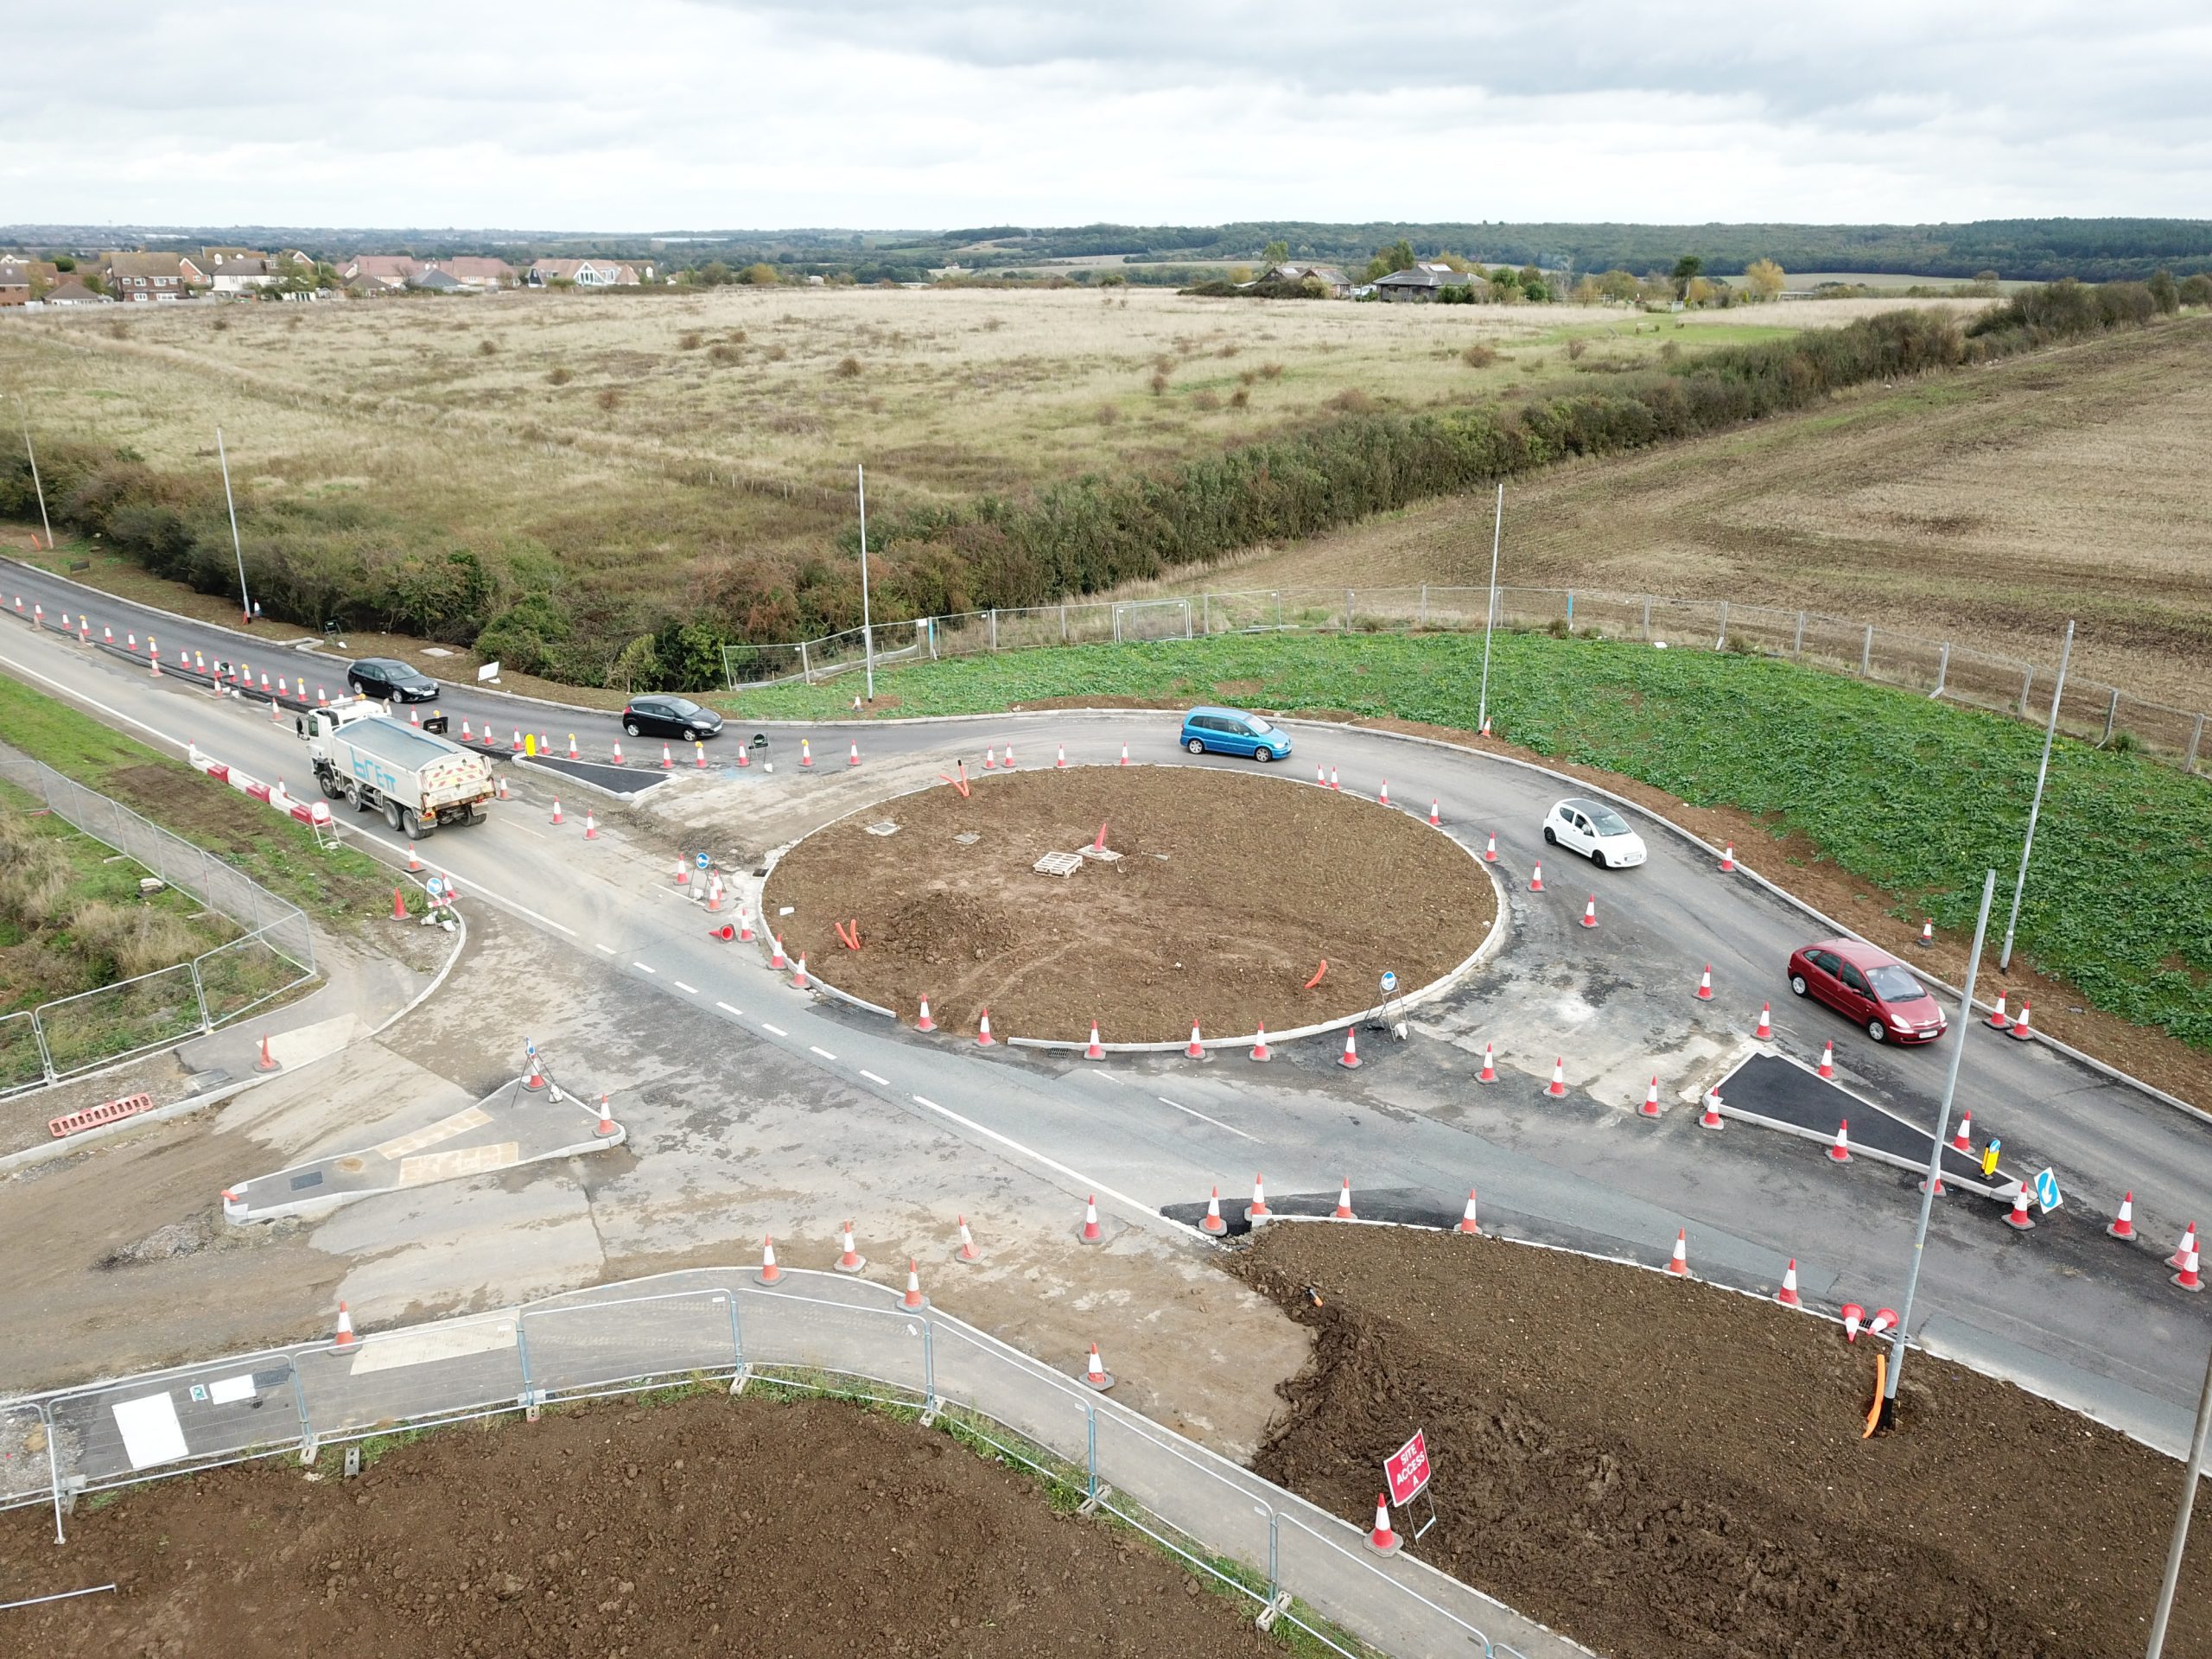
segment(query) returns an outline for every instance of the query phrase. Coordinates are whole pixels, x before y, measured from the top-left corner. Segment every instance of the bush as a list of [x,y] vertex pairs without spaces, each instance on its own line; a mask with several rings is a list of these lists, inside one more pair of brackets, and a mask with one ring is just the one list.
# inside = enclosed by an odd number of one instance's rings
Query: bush
[[1478,369],[1485,367],[1496,362],[1500,355],[1495,347],[1486,343],[1479,341],[1469,344],[1459,355],[1468,367]]
[[861,365],[856,357],[849,355],[840,360],[833,372],[839,378],[855,378],[861,373]]
[[566,385],[574,379],[573,372],[564,366],[556,366],[548,372],[547,378],[549,383],[556,386]]

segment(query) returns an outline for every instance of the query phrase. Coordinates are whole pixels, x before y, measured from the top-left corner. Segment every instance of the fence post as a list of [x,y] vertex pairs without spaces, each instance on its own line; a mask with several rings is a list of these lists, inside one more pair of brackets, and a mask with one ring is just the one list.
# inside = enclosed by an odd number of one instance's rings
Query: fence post
[[1944,695],[1948,673],[1948,662],[1950,652],[1950,645],[1948,641],[1942,644],[1940,658],[1937,684],[1930,695],[1931,698],[1939,699]]
[[1117,645],[1122,643],[1122,606],[1118,602],[1115,602],[1111,607],[1113,631],[1113,642]]
[[[59,1075],[53,1064],[49,1049],[37,1011],[35,1007],[29,1013],[32,1030],[40,1054],[42,1073],[46,1082],[50,1084],[59,1080]],[[2193,766],[2195,746],[2192,742],[2191,760]]]
[[931,657],[932,661],[938,660],[938,618],[933,616],[926,620]]
[[199,961],[202,958],[194,958],[187,964],[189,971],[200,1018],[200,1030],[203,1034],[213,1033],[213,1027],[199,969]]
[[802,676],[804,683],[811,684],[810,665],[807,641],[798,642],[802,664]]
[[746,1370],[741,1333],[741,1320],[738,1306],[740,1293],[733,1287],[728,1290],[734,1370],[741,1377]]
[[934,1382],[933,1322],[925,1318],[922,1331],[925,1351],[925,1394],[924,1417],[933,1419],[941,1408]]
[[1343,627],[1347,633],[1351,629],[1354,612],[1354,591],[1349,588],[1345,592],[1344,612]]
[[1282,631],[1284,625],[1284,614],[1280,591],[1276,589],[1270,594],[1275,602],[1275,609],[1277,620],[1276,627],[1278,632]]
[[1863,637],[1860,671],[1862,677],[1869,676],[1871,671],[1871,651],[1875,629],[1872,625],[1866,625]]
[[49,1408],[42,1402],[39,1406],[49,1459],[50,1478],[57,1544],[66,1543],[63,1517],[64,1510],[61,1483],[59,1469],[58,1440]]
[[1806,613],[1802,609],[1797,613],[1793,648],[1793,658],[1802,658],[1803,640],[1806,621]]
[[302,1464],[310,1465],[314,1462],[319,1437],[315,1434],[295,1356],[288,1356],[296,1412],[300,1424]]
[[1278,1599],[1281,1594],[1279,1574],[1279,1514],[1271,1504],[1268,1510],[1269,1529],[1268,1571],[1268,1597],[1271,1605]]
[[1192,626],[1190,616],[1187,598],[1182,602],[1185,627],[1185,639],[1187,642],[1192,639]]
[[1059,605],[1059,617],[1061,640],[1064,645],[1068,643],[1069,636],[1067,607],[1067,602],[1064,596]]
[[1421,593],[1418,626],[1424,628],[1427,626],[1428,584],[1423,583],[1421,588]]
[[526,1314],[518,1308],[517,1319],[516,1346],[522,1375],[523,1392],[518,1403],[527,1409],[535,1407],[535,1391],[531,1382],[526,1337]]
[[1099,1487],[1096,1446],[1096,1413],[1095,1405],[1086,1405],[1087,1440],[1086,1463],[1088,1479],[1087,1500],[1095,1506],[1097,1500]]
[[2204,714],[2200,713],[2196,716],[2184,766],[2184,772],[2195,772],[2205,719]]
[[995,653],[998,649],[998,609],[993,607],[988,612],[989,650]]
[[2034,671],[2032,664],[2029,664],[2024,671],[2023,689],[2020,696],[2019,707],[2023,718],[2027,716]]
[[1727,639],[1727,624],[1729,602],[1725,600],[1719,602],[1719,636],[1715,647],[1715,651],[1726,651]]
[[1648,643],[1651,637],[1651,618],[1652,599],[1647,595],[1643,601],[1642,629],[1643,639]]
[[2109,742],[2113,735],[2120,698],[2120,690],[2116,687],[2112,690],[2101,742]]

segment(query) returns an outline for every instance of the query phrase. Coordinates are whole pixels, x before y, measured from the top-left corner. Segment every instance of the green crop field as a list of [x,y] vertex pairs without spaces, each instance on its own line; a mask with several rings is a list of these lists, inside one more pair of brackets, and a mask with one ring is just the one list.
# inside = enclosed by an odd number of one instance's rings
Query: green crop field
[[[2011,721],[1771,659],[1508,633],[1495,640],[1490,704],[1497,734],[1548,757],[1620,772],[1700,805],[1732,806],[1767,818],[1777,836],[1800,832],[1833,864],[1891,895],[1903,918],[1930,915],[1946,930],[1971,930],[1985,868],[2000,870],[2000,903],[2007,902],[2036,774],[2042,734]],[[2212,1052],[2212,792],[2204,781],[2139,756],[2062,740],[2054,753],[2020,931],[2019,953],[2033,966],[2070,982],[2094,1007]],[[1228,636],[1192,642],[1039,650],[917,665],[878,675],[879,696],[902,715],[982,712],[1041,698],[1227,701],[1285,713],[1330,711],[1474,729],[1482,647],[1479,637]],[[785,685],[717,700],[751,717],[830,716],[848,709],[856,683],[845,677],[826,685]]]

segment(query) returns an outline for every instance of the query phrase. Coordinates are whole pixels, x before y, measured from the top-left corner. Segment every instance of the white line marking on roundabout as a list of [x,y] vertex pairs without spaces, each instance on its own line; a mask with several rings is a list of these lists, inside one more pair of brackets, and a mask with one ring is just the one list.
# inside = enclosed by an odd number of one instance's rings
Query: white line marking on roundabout
[[818,1046],[810,1045],[810,1052],[817,1056],[828,1060],[835,1061],[837,1057],[832,1053]]
[[687,994],[696,995],[699,994],[696,988],[682,981],[671,981],[677,988]]
[[891,1086],[888,1080],[861,1067],[858,1074],[880,1086],[887,1087]]
[[634,969],[649,975],[657,975],[657,969],[640,961],[633,961],[632,965]]
[[740,1018],[745,1017],[742,1010],[735,1007],[724,1001],[718,1001],[715,1003],[716,1007],[734,1016]]
[[1149,1217],[1158,1214],[1155,1209],[981,1123],[953,1111],[917,1093],[911,1096],[918,1103],[960,1125],[999,1143],[1018,1154],[1141,1214]]
[[595,949],[606,954],[612,956],[617,954],[613,948],[602,943],[595,943]]
[[781,1037],[787,1037],[788,1033],[782,1028],[762,1020],[762,1028],[770,1033]]
[[1258,1138],[1165,1096],[1155,1096],[1160,1103],[1226,1131],[1257,1143]]

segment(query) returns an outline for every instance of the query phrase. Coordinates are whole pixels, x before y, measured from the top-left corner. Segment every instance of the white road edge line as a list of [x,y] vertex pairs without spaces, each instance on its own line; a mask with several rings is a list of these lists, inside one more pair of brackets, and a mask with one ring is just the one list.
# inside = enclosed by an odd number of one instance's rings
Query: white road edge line
[[783,1029],[762,1020],[762,1028],[771,1033],[781,1037],[787,1037],[788,1033]]
[[817,1046],[810,1046],[810,1052],[825,1059],[834,1061],[837,1058],[836,1055]]
[[859,1075],[880,1086],[890,1087],[888,1080],[863,1068],[859,1068]]
[[612,956],[617,954],[613,948],[603,944],[595,942],[594,948],[606,954]]
[[1257,1143],[1258,1138],[1166,1097],[1155,1096],[1160,1102],[1219,1128]]
[[1069,1177],[1087,1188],[1145,1216],[1157,1216],[1158,1210],[1100,1182],[1004,1135],[915,1093],[911,1097],[918,1103],[960,1125],[999,1143],[1049,1169]]
[[723,1001],[716,1001],[715,1007],[734,1016],[740,1018],[745,1017],[742,1011]]
[[671,980],[675,987],[687,994],[696,995],[699,994],[696,988],[683,982]]
[[632,965],[634,969],[649,975],[657,975],[657,969],[640,961],[633,961]]

